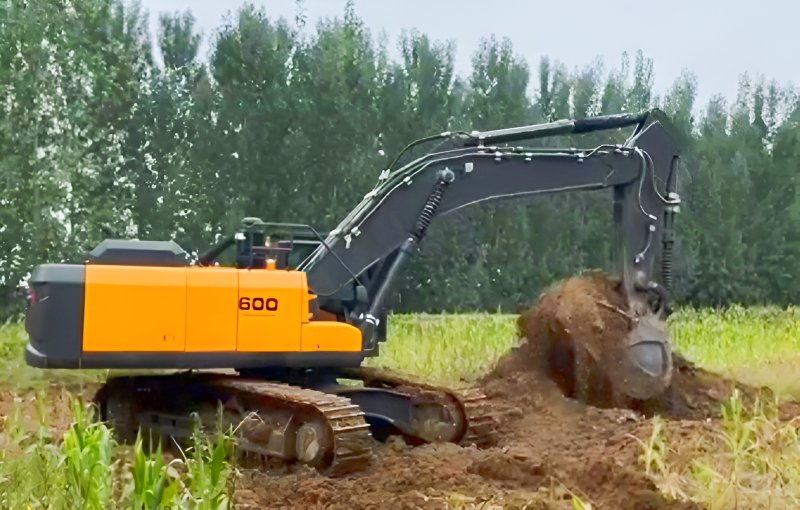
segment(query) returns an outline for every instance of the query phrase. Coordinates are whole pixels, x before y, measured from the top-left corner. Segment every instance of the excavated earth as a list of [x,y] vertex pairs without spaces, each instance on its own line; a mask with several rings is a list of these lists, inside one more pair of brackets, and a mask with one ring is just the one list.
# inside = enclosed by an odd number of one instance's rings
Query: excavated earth
[[[668,419],[669,441],[679,441],[709,433],[734,383],[699,369],[678,357],[671,390],[663,398],[649,402],[630,402],[626,408],[612,407],[602,390],[591,395],[591,406],[571,398],[572,389],[567,372],[548,371],[548,364],[565,363],[544,346],[567,345],[577,337],[590,338],[598,345],[610,347],[627,333],[627,319],[618,311],[623,304],[615,283],[597,274],[569,279],[543,295],[531,309],[519,317],[518,326],[524,341],[497,364],[477,385],[484,391],[497,422],[494,444],[486,448],[440,444],[412,447],[394,439],[378,445],[374,462],[366,471],[334,480],[299,467],[272,472],[252,469],[242,470],[236,480],[236,504],[238,508],[333,508],[340,509],[471,508],[573,508],[572,494],[598,509],[681,509],[700,508],[692,503],[674,501],[661,494],[645,473],[639,458],[642,449],[636,438],[646,439],[653,427],[648,418],[656,413]],[[61,395],[51,408],[56,414],[54,422],[62,427],[68,409]],[[0,394],[0,413],[8,414],[12,394]],[[599,389],[607,388],[593,366],[588,371]],[[758,390],[737,385],[746,399],[754,399]],[[786,407],[785,413],[800,415],[795,407]]]
[[[591,406],[569,397],[575,392],[562,350],[559,355],[553,346],[567,346],[577,338],[590,338],[593,343],[585,348],[612,348],[628,333],[628,319],[619,311],[625,306],[617,284],[600,274],[591,274],[566,280],[542,296],[533,308],[519,317],[518,326],[524,342],[505,357],[479,383],[497,415],[498,424],[494,444],[489,448],[461,447],[454,445],[429,445],[413,448],[396,441],[381,446],[369,471],[335,481],[304,470],[276,475],[253,471],[242,473],[236,499],[241,508],[573,508],[572,494],[600,509],[680,509],[701,508],[693,503],[673,501],[663,495],[645,473],[639,458],[642,449],[636,438],[647,439],[652,427],[649,417],[658,414],[668,419],[669,439],[678,442],[693,435],[708,434],[720,412],[720,405],[737,386],[748,401],[754,399],[758,392],[699,369],[677,357],[672,387],[662,398],[648,402],[630,401],[625,408],[612,407],[608,387],[596,366],[581,370],[599,390],[588,396]],[[794,407],[784,409],[793,415],[798,413]],[[560,364],[561,373],[549,368]]]

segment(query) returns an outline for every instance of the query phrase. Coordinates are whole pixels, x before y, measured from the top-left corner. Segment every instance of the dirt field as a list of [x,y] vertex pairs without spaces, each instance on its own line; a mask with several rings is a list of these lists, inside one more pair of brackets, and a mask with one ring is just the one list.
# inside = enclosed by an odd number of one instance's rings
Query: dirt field
[[[672,442],[707,434],[716,427],[721,402],[728,397],[732,383],[696,368],[678,358],[672,389],[665,398],[627,409],[583,405],[565,396],[565,386],[537,370],[540,352],[535,343],[551,332],[549,318],[557,301],[547,297],[518,321],[529,340],[504,358],[479,384],[499,418],[496,444],[486,449],[448,445],[430,445],[413,448],[395,441],[379,445],[373,465],[365,472],[339,479],[329,479],[304,468],[293,468],[282,472],[242,471],[237,480],[236,501],[239,508],[485,508],[573,508],[571,498],[573,493],[597,509],[626,509],[701,508],[692,504],[673,501],[661,494],[645,473],[639,456],[643,450],[635,438],[646,439],[652,427],[649,417],[656,413],[668,418],[668,436]],[[51,423],[58,431],[68,425],[69,408],[62,389],[52,388],[48,411]],[[597,331],[619,334],[619,313],[600,307],[589,325]],[[0,393],[0,413],[6,417],[15,398],[9,391]],[[35,403],[29,395],[22,397],[28,422],[35,422]],[[783,410],[788,417],[800,415],[795,405],[787,405]],[[755,389],[740,387],[747,401],[755,396]],[[601,293],[608,292],[610,287],[593,287]],[[86,387],[83,392],[89,396],[94,388]]]
[[[663,497],[647,477],[638,459],[641,449],[634,437],[646,438],[651,427],[644,416],[629,410],[603,409],[582,405],[564,397],[553,383],[531,372],[521,370],[485,382],[484,388],[495,406],[507,416],[496,445],[485,450],[447,445],[432,445],[412,449],[395,443],[382,447],[371,470],[361,475],[333,481],[303,470],[280,477],[256,472],[243,473],[237,501],[245,508],[451,508],[460,504],[467,508],[572,508],[571,492],[597,508],[620,509],[701,508],[691,504],[675,502]],[[723,381],[684,365],[677,377],[676,397],[685,403],[669,422],[670,434],[685,436],[703,433],[715,425],[704,420],[717,414],[719,403],[730,387]]]
[[[507,356],[479,384],[501,417],[496,444],[487,449],[465,448],[452,445],[430,445],[413,449],[397,443],[383,445],[370,471],[334,482],[307,471],[288,473],[280,477],[254,472],[243,473],[237,501],[245,508],[570,508],[573,493],[596,508],[623,509],[701,508],[693,504],[673,501],[662,495],[647,476],[639,459],[642,450],[635,438],[645,439],[651,432],[649,417],[656,413],[668,418],[668,435],[674,440],[707,433],[716,426],[721,402],[729,397],[732,383],[677,359],[672,389],[665,397],[653,402],[639,402],[624,409],[606,407],[600,395],[595,406],[584,405],[564,396],[570,392],[567,384],[538,370],[541,352],[536,342],[553,333],[553,318],[576,331],[588,327],[599,333],[598,342],[611,342],[624,331],[614,307],[590,307],[586,298],[603,298],[615,307],[621,305],[612,287],[594,277],[570,282],[560,293],[547,295],[529,313],[520,317],[519,326],[529,340]],[[739,386],[747,400],[755,397],[756,390]],[[799,414],[793,405],[783,410],[793,415]]]
[[[622,509],[701,508],[690,504],[674,502],[663,496],[646,476],[638,457],[642,451],[634,436],[644,439],[649,435],[651,426],[646,417],[634,411],[586,406],[564,397],[556,385],[535,372],[505,370],[484,381],[483,387],[493,406],[505,417],[499,431],[497,444],[485,450],[448,445],[434,445],[412,448],[395,441],[379,446],[374,463],[366,472],[341,479],[329,479],[305,469],[266,473],[253,470],[243,471],[238,479],[236,499],[238,508],[431,508],[572,508],[571,492],[600,509]],[[687,403],[672,415],[668,425],[671,437],[705,434],[716,425],[704,419],[717,416],[719,402],[728,395],[729,385],[724,381],[684,364],[677,375],[675,397]],[[55,388],[50,391],[49,420],[59,434],[68,426],[70,414],[65,393]],[[28,395],[21,397],[26,420],[31,426],[36,423],[35,401]],[[6,416],[15,397],[9,391],[0,394],[0,414]],[[91,395],[93,388],[85,387],[85,395]],[[787,408],[787,412],[798,414],[794,408]]]

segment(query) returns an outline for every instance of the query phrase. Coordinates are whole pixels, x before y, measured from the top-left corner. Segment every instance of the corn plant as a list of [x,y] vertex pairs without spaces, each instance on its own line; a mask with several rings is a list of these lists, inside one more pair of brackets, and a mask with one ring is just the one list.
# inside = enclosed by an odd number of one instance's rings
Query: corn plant
[[156,450],[152,452],[145,452],[144,442],[140,431],[135,442],[133,452],[133,464],[131,469],[133,477],[133,485],[131,499],[132,507],[138,510],[152,510],[169,508],[174,504],[180,488],[177,478],[178,474],[164,459],[161,442],[159,441]]
[[653,427],[650,436],[646,442],[634,437],[635,440],[639,442],[643,450],[639,458],[644,465],[645,469],[647,475],[662,474],[666,473],[666,466],[667,448],[663,434],[665,423],[664,419],[657,415],[652,418]]
[[108,475],[112,470],[112,451],[115,443],[110,429],[103,423],[92,421],[82,403],[76,399],[72,403],[74,421],[64,436],[62,446],[66,491],[72,502],[82,508],[96,510],[107,508],[113,488],[113,479]]
[[[640,441],[643,452],[640,458],[646,470],[663,492],[681,499],[695,501],[712,510],[732,508],[799,508],[800,503],[800,447],[797,420],[787,421],[780,419],[775,404],[759,400],[750,407],[745,406],[739,392],[734,391],[727,401],[722,404],[722,418],[710,435],[705,428],[697,428],[689,435],[681,434],[675,442],[668,442],[663,431],[655,424],[650,441]],[[668,459],[658,451],[670,452]],[[657,433],[663,439],[653,440]]]
[[232,429],[225,430],[222,425],[221,409],[216,430],[213,434],[206,435],[198,421],[193,429],[191,437],[191,444],[188,450],[182,452],[183,461],[185,469],[183,501],[193,508],[204,510],[219,510],[232,508],[232,488],[234,469],[231,462],[235,440]]
[[63,474],[59,466],[63,456],[59,448],[52,444],[52,434],[40,409],[39,428],[33,432],[27,430],[22,423],[22,405],[13,405],[11,414],[4,423],[5,443],[0,458],[0,508],[60,508],[65,500],[63,488]]

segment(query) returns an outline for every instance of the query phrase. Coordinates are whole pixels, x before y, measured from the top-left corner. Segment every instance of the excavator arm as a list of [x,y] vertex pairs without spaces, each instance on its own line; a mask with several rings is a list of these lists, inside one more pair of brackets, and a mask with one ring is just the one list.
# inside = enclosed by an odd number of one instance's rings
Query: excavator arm
[[[679,155],[676,138],[669,134],[669,124],[657,111],[640,115],[621,115],[559,122],[522,128],[449,136],[451,149],[427,154],[392,172],[384,172],[378,183],[298,268],[307,273],[310,290],[317,294],[322,309],[353,293],[354,275],[362,275],[365,270],[389,261],[398,267],[421,241],[433,220],[467,206],[491,200],[517,198],[550,193],[614,188],[613,213],[620,240],[618,270],[629,293],[657,291],[670,283],[669,261],[664,261],[664,274],[656,274],[655,262],[663,247],[672,246],[672,218],[679,203],[676,185],[676,172]],[[615,129],[633,125],[637,129],[622,145],[605,144],[589,149],[547,149],[498,144],[528,139]],[[385,269],[372,279],[367,299],[373,307],[380,307],[382,298],[396,271]]]
[[[562,192],[613,189],[613,214],[618,240],[616,271],[621,278],[632,314],[643,321],[629,339],[629,362],[637,367],[626,375],[625,385],[635,394],[650,394],[653,378],[668,382],[671,369],[670,347],[662,323],[669,310],[674,216],[680,202],[677,190],[677,171],[680,154],[678,139],[666,117],[658,110],[635,115],[615,115],[493,131],[442,135],[438,148],[395,169],[384,171],[377,184],[298,268],[307,274],[309,289],[316,294],[319,308],[345,315],[361,328],[365,354],[376,351],[387,291],[406,260],[414,253],[434,219],[475,203]],[[605,144],[586,149],[552,149],[510,143],[553,137],[614,130],[633,126],[633,133],[621,144]],[[643,376],[638,392],[635,374]]]

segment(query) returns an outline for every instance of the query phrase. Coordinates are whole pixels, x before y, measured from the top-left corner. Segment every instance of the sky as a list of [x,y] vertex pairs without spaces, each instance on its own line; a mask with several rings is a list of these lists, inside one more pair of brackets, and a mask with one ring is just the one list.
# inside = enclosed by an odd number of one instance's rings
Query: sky
[[[619,66],[624,50],[632,55],[639,50],[653,60],[654,84],[657,93],[664,94],[683,69],[694,72],[698,83],[698,106],[703,107],[715,93],[735,101],[739,78],[746,71],[751,77],[777,81],[781,85],[800,85],[800,67],[797,63],[800,52],[800,2],[792,0],[760,0],[756,2],[741,0],[560,0],[534,1],[510,0],[355,0],[355,10],[374,36],[386,35],[392,50],[402,29],[416,29],[434,39],[456,42],[456,71],[463,76],[469,73],[471,56],[483,37],[491,35],[510,39],[516,52],[535,70],[543,56],[559,61],[570,69],[581,68],[601,57],[607,68]],[[201,31],[206,37],[201,52],[208,52],[208,42],[226,14],[246,3],[242,0],[140,0],[142,7],[149,12],[153,34],[158,13],[191,10]],[[303,0],[310,31],[319,18],[342,16],[346,0]],[[250,0],[271,16],[292,19],[297,11],[296,0]]]

